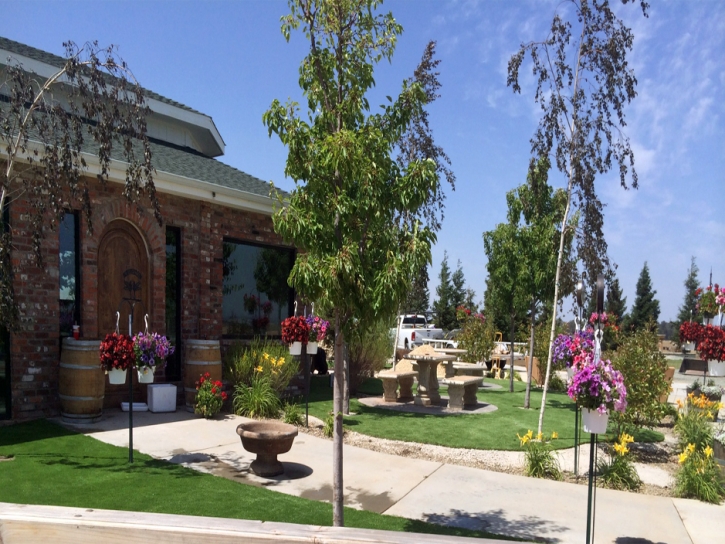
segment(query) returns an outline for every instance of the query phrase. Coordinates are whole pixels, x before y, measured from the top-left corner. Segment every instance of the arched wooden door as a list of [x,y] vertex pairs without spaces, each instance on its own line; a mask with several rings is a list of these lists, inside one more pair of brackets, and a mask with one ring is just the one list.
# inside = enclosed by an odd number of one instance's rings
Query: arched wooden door
[[124,220],[115,220],[108,224],[101,238],[98,253],[98,331],[101,338],[116,329],[116,311],[120,311],[119,329],[121,333],[128,333],[129,315],[133,304],[133,334],[144,330],[144,313],[150,313],[149,298],[151,281],[148,251],[140,232],[131,224]]

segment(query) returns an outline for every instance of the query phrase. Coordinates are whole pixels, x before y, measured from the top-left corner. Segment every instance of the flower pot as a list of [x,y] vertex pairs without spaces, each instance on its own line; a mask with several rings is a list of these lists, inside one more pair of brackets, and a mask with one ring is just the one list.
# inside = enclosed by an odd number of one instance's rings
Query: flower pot
[[124,369],[120,369],[114,368],[108,371],[109,383],[113,385],[123,385],[126,381],[126,377],[127,371]]
[[693,342],[688,342],[683,344],[683,350],[687,351],[688,352],[693,352],[695,349],[695,343]]
[[570,381],[576,373],[576,369],[572,366],[573,367],[567,367],[566,372],[567,370],[567,376]]
[[708,360],[708,372],[710,376],[718,377],[725,376],[725,361]]
[[154,379],[154,372],[155,368],[152,367],[145,366],[138,369],[138,379],[139,383],[153,383]]
[[585,431],[591,434],[602,434],[606,433],[609,416],[609,413],[602,414],[596,410],[591,410],[587,408],[582,408],[582,418]]
[[317,353],[318,349],[318,342],[308,342],[307,347],[307,354],[309,355],[313,355]]
[[289,345],[289,350],[291,355],[301,355],[302,342],[296,341]]

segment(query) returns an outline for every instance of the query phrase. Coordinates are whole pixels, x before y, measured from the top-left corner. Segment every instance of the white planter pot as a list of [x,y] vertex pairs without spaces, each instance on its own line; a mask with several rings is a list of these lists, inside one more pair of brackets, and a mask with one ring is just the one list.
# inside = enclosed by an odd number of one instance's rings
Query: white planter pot
[[567,376],[570,381],[576,373],[576,369],[573,367],[567,367],[566,372],[567,370]]
[[126,377],[127,371],[122,369],[112,369],[108,371],[109,383],[113,385],[118,385],[126,383]]
[[309,355],[313,355],[317,353],[318,349],[318,342],[308,342],[307,347],[307,354]]
[[293,342],[289,347],[290,354],[293,355],[301,355],[302,342]]
[[605,434],[607,427],[609,417],[609,413],[602,414],[595,410],[591,410],[586,408],[582,408],[582,419],[585,432],[592,434]]
[[708,372],[710,376],[719,377],[725,376],[725,361],[708,360]]
[[144,366],[138,370],[138,377],[139,383],[153,383],[154,379],[154,373],[155,367],[150,367]]
[[693,342],[688,342],[683,344],[683,349],[686,351],[691,352],[695,350],[695,343]]

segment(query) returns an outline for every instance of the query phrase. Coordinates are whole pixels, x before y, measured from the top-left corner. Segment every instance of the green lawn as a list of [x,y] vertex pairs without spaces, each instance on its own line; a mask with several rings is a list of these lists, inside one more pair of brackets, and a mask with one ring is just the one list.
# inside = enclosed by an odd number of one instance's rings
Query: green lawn
[[[522,435],[530,429],[537,431],[542,392],[532,388],[531,397],[531,409],[524,410],[525,383],[514,381],[514,393],[508,393],[508,381],[487,379],[486,383],[496,383],[503,387],[499,390],[479,390],[478,397],[480,401],[495,405],[498,409],[492,413],[445,416],[395,412],[385,409],[368,407],[351,398],[349,409],[357,415],[344,417],[344,424],[351,430],[374,437],[455,447],[477,449],[522,450],[516,433]],[[554,430],[560,437],[552,442],[553,447],[558,449],[574,446],[575,405],[565,393],[548,392],[544,424],[544,433],[548,435]],[[310,397],[309,413],[323,419],[332,411],[332,390],[329,386],[329,378],[313,376]],[[363,384],[360,391],[369,394],[382,395],[382,386],[380,380],[372,379]],[[635,435],[636,440],[649,441],[663,440],[663,436],[655,431],[644,431]],[[582,432],[581,442],[588,442],[589,435]],[[446,387],[441,387],[441,393],[447,395]]]
[[[332,520],[331,504],[299,498],[201,473],[138,453],[134,455],[134,464],[129,466],[127,449],[109,445],[42,420],[0,428],[0,457],[13,457],[10,461],[0,461],[0,502],[49,505],[162,513],[270,521],[328,526]],[[345,510],[345,524],[350,527],[464,536],[487,537],[495,536],[484,532],[444,527],[413,520],[350,509]]]

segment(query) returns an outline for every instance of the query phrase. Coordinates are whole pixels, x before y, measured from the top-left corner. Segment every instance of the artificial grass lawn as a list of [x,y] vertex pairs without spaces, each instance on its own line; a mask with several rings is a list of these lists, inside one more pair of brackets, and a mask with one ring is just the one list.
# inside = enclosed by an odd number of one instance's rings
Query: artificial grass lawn
[[[63,428],[53,423],[42,420],[0,428],[0,457],[13,457],[10,461],[0,461],[0,502],[49,505],[258,520],[329,526],[332,521],[332,508],[330,504],[287,495],[202,473],[135,452],[133,465],[128,464],[128,449],[106,444]],[[476,537],[494,537],[485,532],[445,527],[414,520],[345,508],[345,525],[349,527]]]
[[[503,387],[499,390],[479,390],[477,397],[481,401],[495,405],[498,409],[490,413],[457,415],[433,415],[397,412],[380,408],[369,408],[351,397],[349,410],[357,415],[344,417],[344,424],[351,430],[374,437],[471,449],[522,450],[517,434],[523,435],[530,429],[536,432],[542,395],[541,390],[531,389],[531,409],[524,410],[525,382],[514,382],[514,393],[508,393],[509,381],[486,379],[486,383],[496,383]],[[566,394],[548,391],[543,433],[548,435],[553,431],[558,432],[559,438],[551,442],[553,448],[559,449],[574,446],[575,405]],[[332,410],[332,390],[329,386],[329,378],[312,376],[309,412],[323,420]],[[361,387],[359,392],[374,395],[382,395],[382,385],[379,379],[369,379]],[[665,437],[656,431],[635,432],[635,439],[639,441],[661,441]],[[581,432],[581,442],[589,442],[589,434]],[[447,395],[447,388],[441,387],[441,393]]]

